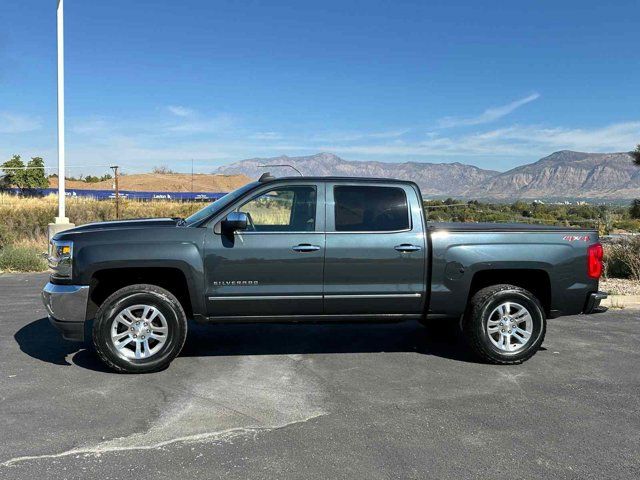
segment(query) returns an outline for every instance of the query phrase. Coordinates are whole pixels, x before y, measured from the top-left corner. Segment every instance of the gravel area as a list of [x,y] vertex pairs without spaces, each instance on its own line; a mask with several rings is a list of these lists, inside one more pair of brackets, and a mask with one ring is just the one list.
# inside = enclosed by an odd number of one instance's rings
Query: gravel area
[[600,283],[600,290],[604,291],[612,295],[640,295],[640,282],[627,279],[603,279]]

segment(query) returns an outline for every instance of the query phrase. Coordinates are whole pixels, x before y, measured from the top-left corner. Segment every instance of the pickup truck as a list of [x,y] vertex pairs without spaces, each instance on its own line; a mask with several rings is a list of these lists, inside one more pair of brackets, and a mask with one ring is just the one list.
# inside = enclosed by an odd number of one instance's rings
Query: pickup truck
[[325,177],[293,177],[277,179],[268,174],[232,192],[185,219],[165,218],[90,223],[54,235],[50,245],[49,263],[53,274],[41,293],[51,321],[65,339],[81,341],[91,336],[96,352],[109,367],[120,372],[149,372],[165,368],[181,351],[187,334],[188,318],[198,322],[320,322],[387,321],[458,322],[471,350],[483,361],[499,364],[517,364],[533,356],[544,340],[547,318],[598,311],[605,294],[597,290],[602,268],[602,250],[596,231],[526,224],[432,223],[427,220],[419,188],[414,182],[385,179]]

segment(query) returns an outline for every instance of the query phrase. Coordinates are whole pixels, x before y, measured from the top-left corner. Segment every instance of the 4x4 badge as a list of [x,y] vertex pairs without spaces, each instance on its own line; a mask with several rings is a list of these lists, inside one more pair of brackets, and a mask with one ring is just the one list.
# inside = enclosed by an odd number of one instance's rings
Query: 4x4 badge
[[591,239],[589,235],[565,235],[562,240],[569,241],[582,241],[587,242]]

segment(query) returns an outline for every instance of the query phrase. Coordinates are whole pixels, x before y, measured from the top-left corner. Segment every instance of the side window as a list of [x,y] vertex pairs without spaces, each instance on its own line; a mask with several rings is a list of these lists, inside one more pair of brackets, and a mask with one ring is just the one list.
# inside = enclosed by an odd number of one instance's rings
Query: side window
[[250,222],[248,231],[269,232],[286,232],[315,231],[316,201],[316,188],[312,186],[289,186],[273,189],[250,200],[237,209],[248,214]]
[[410,228],[408,207],[406,195],[403,189],[395,187],[373,186],[335,186],[334,190],[335,208],[335,231],[388,231],[405,230]]

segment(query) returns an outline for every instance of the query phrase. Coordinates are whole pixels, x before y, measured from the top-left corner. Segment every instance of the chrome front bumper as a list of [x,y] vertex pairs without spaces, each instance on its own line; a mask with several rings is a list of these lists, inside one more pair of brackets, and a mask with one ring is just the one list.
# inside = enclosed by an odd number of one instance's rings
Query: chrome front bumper
[[86,319],[86,313],[89,291],[89,286],[67,285],[61,285],[49,283],[43,288],[42,295],[43,302],[51,322],[62,334],[63,338],[70,340],[84,340],[84,323]]

